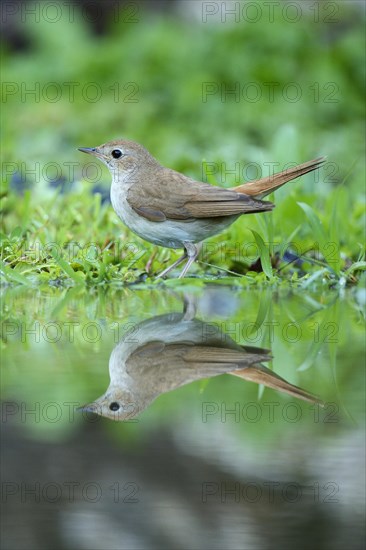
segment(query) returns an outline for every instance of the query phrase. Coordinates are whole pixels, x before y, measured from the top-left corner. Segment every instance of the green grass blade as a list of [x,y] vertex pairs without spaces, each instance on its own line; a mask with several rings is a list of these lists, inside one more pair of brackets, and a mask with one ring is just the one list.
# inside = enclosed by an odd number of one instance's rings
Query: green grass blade
[[321,222],[319,218],[315,212],[312,207],[307,204],[302,202],[296,203],[300,206],[306,215],[311,228],[314,235],[318,242],[321,249],[327,242],[327,237]]
[[264,242],[261,236],[255,230],[251,230],[258,246],[260,254],[260,258],[263,271],[268,278],[271,279],[273,278],[273,273],[270,256],[269,251]]
[[84,278],[82,273],[74,271],[73,269],[68,262],[67,262],[59,255],[53,250],[51,250],[51,253],[54,259],[61,268],[76,284],[80,284],[84,282]]
[[21,284],[27,286],[32,286],[31,282],[28,279],[28,278],[23,275],[14,269],[13,269],[8,266],[2,261],[0,259],[0,266],[1,272],[7,280]]

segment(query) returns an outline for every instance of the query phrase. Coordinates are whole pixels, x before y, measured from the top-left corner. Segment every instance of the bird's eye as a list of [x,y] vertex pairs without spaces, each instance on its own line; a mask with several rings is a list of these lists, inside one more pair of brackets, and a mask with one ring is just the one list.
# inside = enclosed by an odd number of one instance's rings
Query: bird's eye
[[112,150],[111,154],[113,158],[117,159],[121,157],[122,155],[122,151],[118,149],[113,149],[115,150]]
[[111,411],[115,411],[114,412],[119,410],[120,408],[120,404],[117,402],[112,402],[109,407]]

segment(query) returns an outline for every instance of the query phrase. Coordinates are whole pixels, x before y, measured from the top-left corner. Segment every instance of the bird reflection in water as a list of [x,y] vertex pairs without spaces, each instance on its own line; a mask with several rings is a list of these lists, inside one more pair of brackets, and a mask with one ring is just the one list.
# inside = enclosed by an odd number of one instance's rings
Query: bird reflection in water
[[80,408],[81,411],[92,412],[112,420],[125,421],[135,418],[159,396],[191,382],[224,374],[234,375],[242,379],[260,384],[309,402],[322,404],[321,400],[309,392],[289,383],[262,364],[272,359],[271,350],[238,344],[217,326],[195,318],[195,304],[186,300],[184,313],[174,312],[156,316],[137,324],[127,332],[113,350],[109,362],[110,384],[106,392],[95,401]]

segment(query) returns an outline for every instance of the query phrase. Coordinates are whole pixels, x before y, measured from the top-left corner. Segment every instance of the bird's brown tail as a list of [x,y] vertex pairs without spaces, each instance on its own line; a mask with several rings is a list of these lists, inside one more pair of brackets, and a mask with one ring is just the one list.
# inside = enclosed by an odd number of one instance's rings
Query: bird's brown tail
[[237,376],[245,380],[261,384],[281,392],[284,392],[299,399],[313,403],[317,403],[324,407],[323,401],[316,396],[296,386],[291,384],[279,376],[269,369],[259,364],[239,370],[230,372],[229,374]]
[[275,174],[271,176],[263,178],[232,188],[231,189],[239,193],[243,193],[254,197],[260,200],[286,183],[300,176],[317,169],[326,161],[326,157],[321,157],[304,163]]

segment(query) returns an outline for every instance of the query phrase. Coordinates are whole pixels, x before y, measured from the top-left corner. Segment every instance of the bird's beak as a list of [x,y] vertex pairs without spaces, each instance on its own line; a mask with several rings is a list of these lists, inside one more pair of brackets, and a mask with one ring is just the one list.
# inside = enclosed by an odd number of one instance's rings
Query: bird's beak
[[92,404],[87,404],[76,408],[75,410],[78,412],[88,412],[96,414],[98,414],[97,407],[95,403],[90,403]]
[[81,147],[77,149],[80,151],[91,155],[92,155],[104,162],[108,161],[107,160],[107,159],[103,153],[102,153],[98,147],[89,148],[87,147]]
[[97,154],[97,149],[95,148],[82,147],[78,148],[79,151],[90,154],[95,155]]

